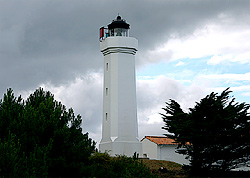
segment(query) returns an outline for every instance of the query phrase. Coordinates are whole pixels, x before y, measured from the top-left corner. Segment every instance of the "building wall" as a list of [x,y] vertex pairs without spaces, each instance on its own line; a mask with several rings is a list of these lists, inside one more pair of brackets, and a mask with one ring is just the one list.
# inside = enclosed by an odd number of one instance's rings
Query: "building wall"
[[181,164],[189,164],[189,160],[185,159],[185,156],[181,154],[179,154],[175,152],[177,147],[177,145],[159,145],[158,147],[159,151],[158,156],[158,160],[162,160],[171,161]]
[[152,142],[147,139],[143,139],[142,144],[142,151],[143,155],[147,155],[148,158],[153,159],[157,159],[157,144],[156,144]]
[[155,143],[147,139],[143,139],[142,142],[142,152],[144,156],[146,154],[149,159],[162,160],[170,161],[175,162],[181,164],[189,164],[189,160],[185,159],[185,156],[177,153],[175,152],[177,147],[177,145],[158,145]]

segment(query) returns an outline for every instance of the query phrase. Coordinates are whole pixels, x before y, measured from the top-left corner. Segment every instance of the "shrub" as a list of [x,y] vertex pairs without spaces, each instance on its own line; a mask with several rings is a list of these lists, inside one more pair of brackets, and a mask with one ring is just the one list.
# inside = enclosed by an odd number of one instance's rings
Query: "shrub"
[[108,178],[117,177],[143,177],[147,178],[152,177],[157,177],[151,173],[149,169],[140,160],[129,157],[122,155],[117,155],[117,157],[111,157],[106,153],[98,153],[98,152],[89,157],[89,161],[90,159],[90,164],[88,167],[84,167],[85,176],[90,177],[110,177]]

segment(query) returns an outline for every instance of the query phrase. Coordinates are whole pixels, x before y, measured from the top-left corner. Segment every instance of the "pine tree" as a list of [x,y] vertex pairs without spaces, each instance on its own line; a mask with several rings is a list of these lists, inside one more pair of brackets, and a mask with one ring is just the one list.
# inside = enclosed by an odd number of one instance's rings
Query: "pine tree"
[[172,100],[166,103],[165,114],[161,114],[165,125],[163,128],[169,132],[168,136],[176,140],[179,144],[178,148],[183,148],[177,150],[178,153],[186,155],[190,158],[192,170],[212,170],[217,164],[217,169],[224,171],[232,169],[242,164],[246,163],[250,155],[250,125],[249,104],[235,102],[235,98],[230,96],[231,91],[228,88],[219,95],[213,92],[209,95],[208,95],[195,105],[194,108],[190,108],[188,112],[184,112],[176,101]]
[[84,134],[82,132],[81,126],[82,120],[80,115],[75,116],[72,108],[66,110],[65,106],[55,100],[53,95],[49,91],[45,91],[41,88],[39,88],[25,100],[20,97],[16,98],[12,89],[8,89],[2,100],[0,100],[0,151],[1,155],[0,160],[0,177],[43,177],[50,176],[54,177],[75,176],[80,176],[82,167],[88,163],[88,158],[95,149],[95,143],[88,137],[88,133]]

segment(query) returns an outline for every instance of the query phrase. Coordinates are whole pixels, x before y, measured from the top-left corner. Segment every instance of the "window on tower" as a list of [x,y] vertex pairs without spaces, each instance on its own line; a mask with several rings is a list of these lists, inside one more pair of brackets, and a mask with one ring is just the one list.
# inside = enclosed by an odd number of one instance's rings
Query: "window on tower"
[[105,89],[106,96],[108,96],[108,88]]
[[109,63],[106,63],[106,71],[110,70],[109,69]]
[[105,119],[107,122],[108,118],[108,113],[105,113]]
[[109,35],[112,36],[123,36],[128,37],[128,29],[120,28],[113,28],[115,29],[112,29],[109,31]]

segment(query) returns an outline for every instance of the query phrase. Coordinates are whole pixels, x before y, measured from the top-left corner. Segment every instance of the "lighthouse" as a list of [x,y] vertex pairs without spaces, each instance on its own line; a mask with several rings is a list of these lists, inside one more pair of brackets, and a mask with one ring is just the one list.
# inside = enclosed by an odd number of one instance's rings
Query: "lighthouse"
[[141,154],[142,148],[138,138],[137,104],[136,99],[136,84],[135,61],[135,55],[137,51],[138,44],[138,40],[132,37],[129,37],[129,33],[130,25],[118,15],[117,18],[110,23],[107,28],[103,27],[100,28],[100,50],[104,57],[104,74],[103,97],[103,111],[102,134],[102,138],[99,147],[100,152],[108,152],[111,156],[120,155],[133,156],[134,152]]

